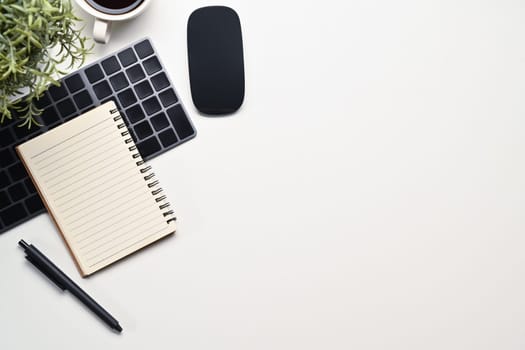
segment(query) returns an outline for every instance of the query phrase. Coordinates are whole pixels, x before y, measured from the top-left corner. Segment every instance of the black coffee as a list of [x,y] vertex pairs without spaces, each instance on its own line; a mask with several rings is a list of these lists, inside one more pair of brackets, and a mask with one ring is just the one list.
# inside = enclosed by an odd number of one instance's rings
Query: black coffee
[[131,11],[140,5],[144,0],[86,0],[89,4],[97,10],[109,14],[123,14]]

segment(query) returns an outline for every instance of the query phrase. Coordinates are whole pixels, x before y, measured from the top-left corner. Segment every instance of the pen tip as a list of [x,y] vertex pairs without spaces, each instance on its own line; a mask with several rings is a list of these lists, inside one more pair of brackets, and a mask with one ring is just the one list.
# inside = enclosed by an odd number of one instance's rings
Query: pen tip
[[120,333],[120,331],[121,333],[123,329],[122,328],[120,325],[120,324],[117,323],[114,327],[114,329]]
[[23,240],[20,240],[19,243],[19,245],[25,249],[26,249],[30,246]]

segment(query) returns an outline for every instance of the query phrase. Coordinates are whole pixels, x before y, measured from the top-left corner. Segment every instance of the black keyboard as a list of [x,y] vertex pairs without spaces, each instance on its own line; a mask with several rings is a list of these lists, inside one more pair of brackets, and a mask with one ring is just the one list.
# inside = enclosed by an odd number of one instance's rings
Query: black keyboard
[[150,159],[194,137],[196,132],[150,40],[144,39],[116,53],[105,57],[89,65],[62,78],[60,87],[53,86],[39,99],[37,105],[45,111],[37,118],[42,127],[34,126],[29,130],[25,127],[19,127],[20,120],[15,117],[0,126],[0,234],[45,211],[43,204],[15,151],[15,146],[110,100],[115,101],[143,158]]

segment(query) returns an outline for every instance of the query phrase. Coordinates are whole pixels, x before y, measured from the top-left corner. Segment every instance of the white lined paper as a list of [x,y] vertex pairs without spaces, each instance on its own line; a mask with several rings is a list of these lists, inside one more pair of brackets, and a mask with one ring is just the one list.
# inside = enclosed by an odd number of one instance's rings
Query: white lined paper
[[174,226],[164,214],[169,209],[161,209],[167,202],[161,193],[154,195],[160,188],[157,184],[152,186],[156,181],[150,168],[142,173],[141,169],[147,165],[137,165],[143,158],[133,158],[138,152],[133,142],[125,142],[130,138],[126,128],[118,128],[124,121],[110,113],[115,107],[114,102],[109,102],[23,144],[17,148],[38,189],[77,262],[83,275],[88,275],[133,252],[161,238],[174,232]]

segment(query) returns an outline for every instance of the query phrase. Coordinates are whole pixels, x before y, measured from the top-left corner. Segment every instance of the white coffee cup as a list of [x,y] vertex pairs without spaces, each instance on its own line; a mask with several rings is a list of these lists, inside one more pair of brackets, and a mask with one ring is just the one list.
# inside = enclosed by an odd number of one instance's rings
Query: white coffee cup
[[143,12],[152,0],[143,0],[138,4],[131,5],[129,9],[125,8],[113,11],[102,6],[97,5],[96,1],[91,0],[76,0],[77,4],[85,11],[96,18],[95,19],[93,30],[93,36],[95,41],[99,43],[108,43],[111,33],[111,23],[114,21],[122,21],[130,19],[137,16]]

